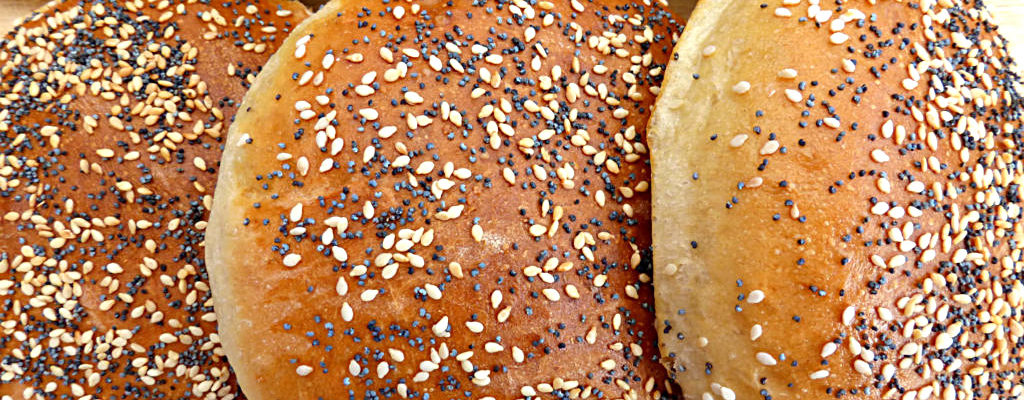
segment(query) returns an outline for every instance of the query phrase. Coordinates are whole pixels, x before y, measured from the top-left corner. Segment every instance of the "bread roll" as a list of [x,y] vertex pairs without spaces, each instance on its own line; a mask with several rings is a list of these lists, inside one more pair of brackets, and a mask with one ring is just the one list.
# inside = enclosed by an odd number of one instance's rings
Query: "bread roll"
[[749,1],[709,0],[699,4],[677,48],[650,126],[653,169],[655,276],[661,350],[688,399],[1010,399],[1022,395],[1022,341],[1021,212],[1017,187],[1022,180],[1020,87],[1003,41],[979,1]]
[[238,398],[240,394],[219,342],[203,258],[204,234],[223,138],[240,99],[263,63],[307,12],[298,2],[269,0],[230,2],[86,0],[52,2],[31,15],[0,41],[0,245],[0,399],[133,399]]
[[644,130],[679,24],[663,5],[636,1],[488,2],[462,0],[414,2],[335,0],[301,25],[259,76],[230,132],[215,203],[208,254],[221,334],[244,391],[253,399],[430,398],[512,399],[521,397],[658,398],[668,394],[657,350],[649,265],[649,172]]

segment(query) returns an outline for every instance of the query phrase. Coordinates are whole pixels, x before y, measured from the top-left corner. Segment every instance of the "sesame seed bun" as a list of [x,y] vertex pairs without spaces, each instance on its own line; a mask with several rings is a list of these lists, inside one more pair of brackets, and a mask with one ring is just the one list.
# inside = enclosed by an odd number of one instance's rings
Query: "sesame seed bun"
[[677,48],[651,122],[656,299],[662,352],[688,399],[813,399],[853,397],[871,399],[1009,399],[1024,394],[1020,353],[1024,335],[1020,309],[1024,293],[1021,277],[1020,173],[1021,115],[1020,81],[990,15],[978,3],[952,0],[808,2],[707,0],[698,5]]
[[644,129],[679,27],[664,5],[631,0],[546,2],[453,0],[420,2],[333,1],[297,29],[257,79],[231,129],[217,192],[207,252],[222,337],[243,388],[251,399],[313,398],[438,398],[511,399],[525,396],[640,399],[672,396],[657,351],[650,272],[649,172]]
[[219,343],[203,257],[204,236],[223,138],[240,99],[266,59],[307,12],[299,2],[267,0],[231,2],[85,0],[52,2],[26,18],[0,41],[0,277],[0,399],[237,398],[241,396]]

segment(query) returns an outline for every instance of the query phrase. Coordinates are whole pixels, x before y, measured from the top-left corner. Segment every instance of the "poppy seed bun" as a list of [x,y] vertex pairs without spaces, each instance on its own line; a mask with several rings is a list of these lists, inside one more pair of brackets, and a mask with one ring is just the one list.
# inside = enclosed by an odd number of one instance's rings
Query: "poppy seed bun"
[[87,1],[55,1],[36,11],[0,41],[0,285],[0,399],[237,398],[241,396],[219,342],[202,252],[207,217],[226,128],[251,80],[289,32],[307,14],[301,3],[273,0],[200,3],[193,1]]
[[663,5],[630,0],[549,2],[452,0],[407,2],[333,1],[298,28],[261,74],[231,129],[219,184],[208,250],[221,335],[244,390],[252,399],[313,398],[453,397],[507,399],[528,396],[598,398],[656,398],[667,395],[664,370],[657,354],[649,263],[649,204],[645,125],[679,26]]
[[677,48],[650,126],[653,166],[655,276],[661,350],[688,399],[815,399],[852,397],[870,399],[1009,399],[1024,393],[1020,351],[1024,345],[1020,247],[1024,242],[1018,186],[1022,179],[1019,79],[1010,69],[1012,62],[988,12],[979,3],[950,0],[809,2],[708,0],[699,4]]

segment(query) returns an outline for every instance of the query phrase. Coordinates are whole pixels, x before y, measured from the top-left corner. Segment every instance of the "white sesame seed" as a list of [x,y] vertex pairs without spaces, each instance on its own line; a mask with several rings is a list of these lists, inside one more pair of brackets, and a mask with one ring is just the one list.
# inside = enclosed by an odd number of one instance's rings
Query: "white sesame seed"
[[489,342],[485,343],[484,348],[487,353],[495,353],[500,352],[504,350],[503,346],[497,343],[493,342]]
[[296,369],[295,371],[297,375],[302,376],[307,376],[313,372],[313,368],[307,365],[299,365]]
[[580,298],[580,294],[578,288],[574,285],[570,284],[565,287],[565,291],[567,295],[571,298],[575,299],[579,299]]
[[826,358],[830,356],[835,353],[838,349],[838,345],[833,342],[827,342],[823,347],[820,354],[821,358]]
[[340,296],[344,296],[348,293],[349,287],[344,277],[340,276],[337,281],[336,286],[336,293]]
[[881,128],[881,133],[883,137],[887,138],[891,138],[895,130],[894,127],[894,122],[891,120],[887,120]]
[[763,333],[763,329],[761,325],[760,324],[756,324],[751,328],[750,333],[750,339],[751,341],[755,341],[759,338],[760,338]]
[[388,350],[389,357],[396,362],[403,362],[405,359],[404,351],[403,353],[401,350],[390,348]]
[[856,307],[852,306],[848,306],[842,313],[842,321],[845,326],[851,326],[854,321],[856,314]]
[[431,284],[424,284],[424,288],[427,293],[428,297],[432,299],[437,300],[441,299],[443,295],[441,291],[438,286]]
[[845,28],[846,23],[843,18],[839,18],[832,20],[829,25],[829,29],[833,32],[841,31],[841,30]]
[[323,69],[328,70],[332,67],[335,62],[336,58],[333,54],[326,54],[322,60],[322,65]]
[[377,76],[377,72],[375,71],[370,71],[361,76],[360,81],[361,84],[366,85],[373,83]]
[[803,95],[799,91],[792,89],[786,89],[785,92],[786,97],[792,102],[797,103],[801,102],[803,99]]
[[890,193],[891,191],[891,185],[890,181],[886,178],[882,177],[877,180],[876,181],[876,187],[883,193]]
[[115,263],[111,263],[106,265],[106,269],[108,273],[115,274],[119,274],[123,272],[124,272],[124,270],[119,264]]
[[884,321],[891,321],[895,318],[894,317],[893,313],[887,308],[883,307],[879,307],[878,306],[877,311],[879,318],[883,320]]
[[289,212],[289,218],[292,222],[296,222],[302,219],[303,210],[303,206],[301,203],[297,203]]
[[833,12],[830,10],[821,10],[815,14],[813,17],[818,24],[823,24],[828,21],[831,17]]
[[334,164],[334,160],[329,158],[323,160],[318,168],[318,172],[323,173],[330,171],[333,168]]
[[483,237],[483,230],[481,226],[477,224],[474,224],[471,229],[471,236],[473,237],[474,241],[478,242],[482,241]]
[[871,151],[870,155],[873,161],[880,163],[884,163],[890,161],[890,158],[883,149],[876,149]]
[[732,87],[733,92],[739,94],[744,94],[748,92],[751,88],[751,84],[747,81],[741,81],[737,83]]
[[435,164],[431,161],[424,161],[416,168],[415,173],[421,175],[428,174],[433,171]]
[[775,140],[770,140],[765,143],[759,151],[759,155],[770,155],[775,153],[781,146],[779,142]]
[[379,114],[377,110],[369,108],[363,108],[358,111],[359,115],[367,120],[371,121],[378,120]]
[[843,70],[848,73],[852,73],[856,72],[856,65],[855,61],[848,59],[844,59],[843,62]]
[[297,265],[301,261],[301,257],[299,254],[291,253],[286,255],[283,260],[283,264],[287,267],[293,267]]
[[705,47],[704,47],[702,51],[702,55],[705,57],[709,57],[715,53],[717,49],[717,47],[713,45],[709,45]]
[[357,95],[364,97],[370,96],[374,94],[375,90],[371,86],[367,85],[357,85],[354,90]]
[[761,364],[767,366],[773,366],[777,364],[776,360],[771,354],[764,352],[758,352],[756,355],[756,360]]
[[374,217],[374,213],[375,211],[373,205],[371,201],[366,201],[363,206],[362,209],[362,213],[364,218],[368,219],[372,219]]
[[449,324],[447,316],[443,316],[438,322],[433,325],[431,329],[434,335],[441,337],[449,337],[451,333],[449,330]]
[[859,359],[854,361],[854,370],[861,374],[868,376],[872,375],[872,371],[870,365],[866,362]]
[[415,92],[409,91],[404,94],[404,98],[408,103],[413,104],[420,104],[424,102],[424,98]]
[[164,333],[159,336],[159,340],[163,343],[171,344],[169,343],[175,343],[179,341],[178,337],[173,334],[169,333]]
[[337,246],[333,246],[331,251],[334,258],[338,261],[345,262],[348,258],[347,251],[343,248]]
[[475,333],[479,333],[483,331],[485,326],[481,323],[477,321],[467,321],[465,324],[468,329],[472,332]]
[[746,141],[749,137],[747,134],[740,134],[735,136],[730,140],[729,145],[734,148],[742,146]]
[[360,294],[360,299],[365,302],[369,302],[375,299],[379,293],[379,290],[373,289],[369,289],[364,291]]
[[936,349],[940,350],[944,350],[952,346],[954,342],[952,337],[948,333],[944,332],[940,332],[936,337],[935,341],[935,345]]
[[359,376],[360,373],[362,369],[359,363],[354,359],[349,361],[350,362],[348,366],[348,371],[350,375],[355,376]]
[[841,32],[836,32],[830,35],[830,42],[837,45],[842,44],[849,40],[849,35],[846,34]]
[[354,316],[354,312],[352,308],[348,302],[344,302],[341,308],[341,315],[343,320],[347,322],[351,322]]
[[765,296],[764,292],[760,290],[755,290],[750,292],[747,298],[747,302],[752,304],[756,304],[761,302],[764,300]]
[[809,377],[812,380],[816,380],[823,379],[829,376],[830,375],[829,371],[825,370],[819,370],[810,374]]
[[791,68],[781,69],[778,75],[780,78],[787,79],[792,79],[797,78],[798,74],[797,70]]
[[299,80],[298,83],[299,86],[303,86],[310,82],[312,80],[313,76],[313,71],[310,70],[305,72],[301,75]]
[[500,305],[503,299],[502,291],[498,290],[494,290],[490,295],[490,299],[491,305],[493,309],[497,309]]

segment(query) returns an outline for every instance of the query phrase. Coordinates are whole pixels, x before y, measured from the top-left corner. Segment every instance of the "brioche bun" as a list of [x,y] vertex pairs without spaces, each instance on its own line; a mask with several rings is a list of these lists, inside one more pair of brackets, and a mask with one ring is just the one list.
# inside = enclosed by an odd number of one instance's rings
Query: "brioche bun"
[[244,390],[252,399],[313,398],[439,398],[510,399],[523,397],[654,398],[667,397],[666,372],[658,360],[649,269],[649,205],[645,126],[679,26],[663,5],[639,1],[477,2],[467,0],[399,2],[335,0],[299,27],[260,75],[231,130],[217,193],[208,253],[221,335]]
[[698,5],[675,51],[650,127],[653,168],[655,283],[662,352],[688,399],[815,399],[852,397],[870,399],[1009,399],[1024,393],[1020,351],[1023,344],[1021,265],[1022,226],[1018,189],[1021,179],[1020,81],[989,13],[979,3],[950,0],[831,2],[707,0]]
[[306,13],[302,5],[292,1],[262,0],[231,2],[86,0],[52,2],[29,16],[0,42],[0,227],[0,399],[230,398],[241,396],[219,343],[203,257],[204,234],[224,136],[240,99],[264,62]]

